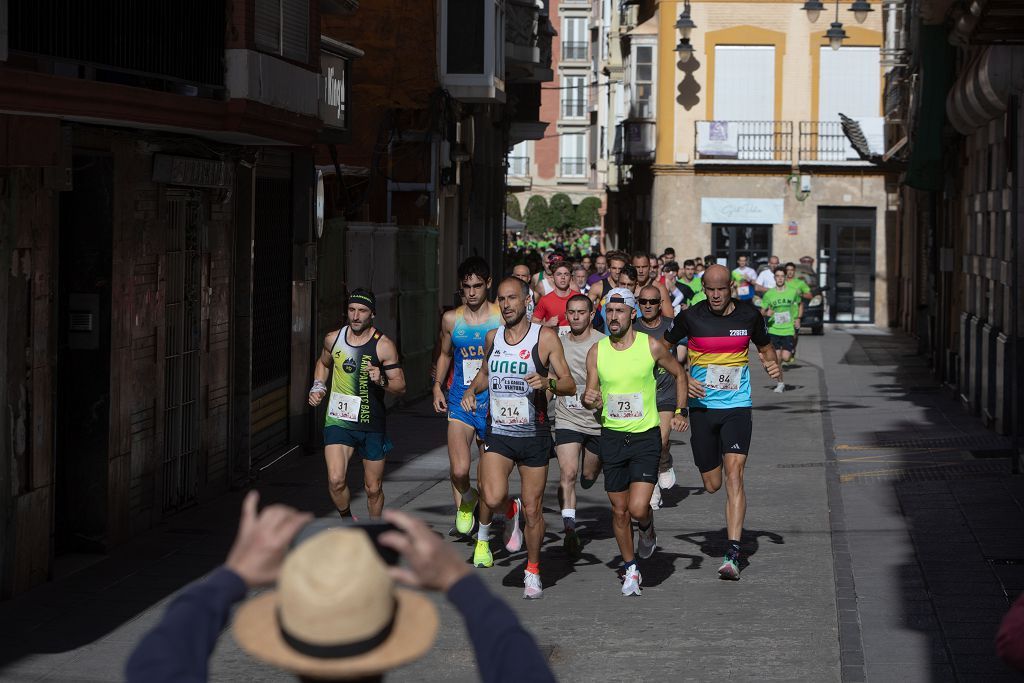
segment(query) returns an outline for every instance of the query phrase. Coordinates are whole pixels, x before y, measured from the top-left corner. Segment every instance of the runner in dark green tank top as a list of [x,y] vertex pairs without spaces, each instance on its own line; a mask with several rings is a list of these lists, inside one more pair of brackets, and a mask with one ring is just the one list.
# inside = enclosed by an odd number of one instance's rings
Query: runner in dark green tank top
[[625,576],[622,588],[623,595],[641,595],[641,577],[636,565],[633,544],[632,518],[638,522],[639,543],[635,554],[647,560],[657,548],[650,503],[657,477],[661,448],[660,427],[656,397],[655,364],[664,367],[676,380],[676,410],[671,422],[672,429],[682,431],[689,427],[681,409],[685,406],[687,386],[685,374],[677,361],[657,338],[637,333],[634,327],[636,301],[632,292],[624,287],[609,291],[605,308],[610,337],[603,339],[591,348],[587,357],[587,383],[582,403],[589,408],[601,410],[602,431],[600,445],[605,487],[611,503],[614,533],[622,557]]
[[[348,325],[325,336],[323,350],[314,371],[314,382],[309,394],[309,405],[316,407],[329,395],[325,419],[324,438],[330,495],[341,516],[351,516],[350,505],[351,496],[346,481],[348,460],[358,450],[363,456],[364,482],[370,518],[380,517],[384,501],[382,482],[385,455],[392,448],[385,432],[384,392],[399,396],[404,395],[406,384],[395,344],[372,325],[375,312],[375,297],[369,290],[355,289],[349,296],[347,309]],[[330,388],[325,384],[330,375]]]

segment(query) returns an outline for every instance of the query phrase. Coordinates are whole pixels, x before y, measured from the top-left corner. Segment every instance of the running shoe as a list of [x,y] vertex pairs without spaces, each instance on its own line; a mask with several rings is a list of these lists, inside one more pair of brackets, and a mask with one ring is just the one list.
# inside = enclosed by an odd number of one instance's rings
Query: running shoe
[[664,472],[659,473],[659,479],[658,484],[661,489],[668,490],[675,486],[677,482],[676,474],[671,466],[669,469]]
[[622,595],[627,596],[633,595],[642,596],[641,588],[642,578],[639,571],[634,564],[630,569],[626,571],[623,581],[622,589]]
[[785,384],[781,382],[779,382],[773,390],[776,393],[783,393],[785,390]]
[[519,520],[522,509],[521,499],[516,498],[510,502],[513,510],[513,517],[507,519],[504,532],[505,540],[505,547],[508,552],[517,552],[521,549],[523,541],[523,534],[519,527]]
[[523,599],[538,599],[542,598],[543,588],[539,574],[535,574],[530,572],[524,572],[524,588]]
[[475,489],[471,488],[462,497],[462,501],[456,513],[456,529],[463,534],[469,534],[472,530],[474,523],[474,518],[473,514],[478,500],[478,494]]
[[474,552],[473,563],[475,567],[488,568],[493,567],[493,558],[489,541],[477,540]]
[[738,555],[734,555],[727,553],[724,558],[722,565],[718,568],[718,572],[721,579],[737,581],[740,577],[740,573],[738,563]]
[[650,502],[650,506],[653,510],[657,510],[661,508],[662,495],[660,486],[656,485],[653,490],[652,497]]
[[653,520],[647,532],[640,530],[638,534],[637,555],[642,559],[647,559],[652,556],[657,546],[657,540],[654,527]]
[[565,532],[563,547],[566,553],[571,559],[576,560],[580,558],[582,554],[583,544],[575,529],[570,529]]

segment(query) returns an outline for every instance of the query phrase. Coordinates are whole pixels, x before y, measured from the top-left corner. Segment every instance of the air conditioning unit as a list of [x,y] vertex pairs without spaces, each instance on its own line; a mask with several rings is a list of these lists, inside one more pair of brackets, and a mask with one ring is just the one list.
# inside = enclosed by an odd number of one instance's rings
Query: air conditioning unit
[[441,0],[438,48],[438,60],[443,86],[455,99],[469,103],[504,103],[506,98],[505,89],[505,15],[504,0]]

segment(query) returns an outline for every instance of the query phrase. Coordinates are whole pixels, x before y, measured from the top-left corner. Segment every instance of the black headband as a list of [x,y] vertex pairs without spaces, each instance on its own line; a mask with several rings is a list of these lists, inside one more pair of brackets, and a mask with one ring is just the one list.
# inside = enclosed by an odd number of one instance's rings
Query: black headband
[[375,314],[375,300],[372,295],[361,292],[356,292],[349,295],[347,303],[349,305],[355,303],[363,305],[369,308]]

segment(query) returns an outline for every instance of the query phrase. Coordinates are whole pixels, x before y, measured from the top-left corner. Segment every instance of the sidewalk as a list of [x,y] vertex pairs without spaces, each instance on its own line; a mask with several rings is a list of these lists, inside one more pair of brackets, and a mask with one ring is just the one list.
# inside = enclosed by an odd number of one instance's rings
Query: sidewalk
[[[679,481],[655,516],[660,548],[642,567],[645,594],[636,600],[621,597],[615,575],[618,559],[602,485],[581,493],[577,508],[582,536],[588,541],[583,559],[572,566],[563,553],[556,497],[557,467],[552,465],[545,503],[548,532],[542,555],[543,601],[520,600],[525,553],[495,552],[496,567],[479,573],[522,616],[562,681],[680,680],[997,680],[1012,677],[993,656],[992,637],[1010,596],[1024,587],[1023,480],[1008,475],[1008,460],[999,456],[1006,442],[983,430],[935,385],[909,340],[874,328],[830,328],[824,337],[801,337],[799,366],[785,373],[789,391],[779,396],[759,367],[754,369],[754,439],[746,476],[749,507],[743,545],[749,561],[738,583],[719,581],[715,572],[724,550],[724,493],[703,494],[684,434],[673,448]],[[170,594],[223,560],[234,533],[241,491],[175,517],[92,567],[0,606],[0,680],[116,681],[133,644],[159,617]],[[453,524],[443,421],[424,401],[390,418],[396,450],[384,482],[388,503],[415,512],[443,533]],[[475,681],[474,657],[460,619],[441,597],[435,597],[443,619],[436,648],[424,659],[389,676],[394,681]],[[258,484],[265,501],[280,500],[329,515],[323,460],[314,454],[276,468]],[[293,680],[246,657],[225,632],[211,662],[211,680]],[[468,560],[473,550],[468,543],[459,545]]]

